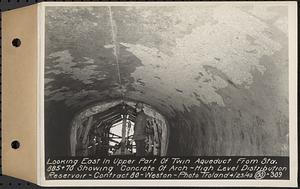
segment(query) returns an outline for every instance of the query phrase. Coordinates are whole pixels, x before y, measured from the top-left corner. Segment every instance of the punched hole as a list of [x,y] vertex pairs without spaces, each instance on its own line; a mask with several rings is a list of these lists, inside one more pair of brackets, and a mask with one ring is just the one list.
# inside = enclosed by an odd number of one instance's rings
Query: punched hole
[[20,142],[16,140],[11,143],[11,147],[14,149],[18,149],[20,146]]
[[21,44],[21,40],[17,38],[16,38],[12,40],[12,45],[15,47],[19,47]]

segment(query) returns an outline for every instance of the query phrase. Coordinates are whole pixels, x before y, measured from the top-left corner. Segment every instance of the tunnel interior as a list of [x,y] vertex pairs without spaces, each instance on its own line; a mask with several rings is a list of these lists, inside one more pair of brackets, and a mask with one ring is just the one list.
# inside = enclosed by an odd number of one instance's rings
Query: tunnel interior
[[[86,135],[78,134],[89,125],[97,128],[101,121],[106,120],[106,125],[97,129],[106,129],[106,135],[109,128],[116,134],[112,126],[119,127],[124,118],[123,107],[127,110],[126,122],[134,125],[134,102],[141,102],[155,113],[166,123],[166,132],[160,132],[167,137],[160,137],[166,141],[160,143],[160,155],[181,156],[210,156],[289,155],[289,97],[288,90],[289,84],[288,33],[287,27],[288,12],[285,6],[261,6],[249,5],[239,6],[222,4],[209,6],[200,5],[194,6],[126,6],[46,7],[45,28],[45,111],[45,156],[71,156],[92,154],[98,140],[92,145],[93,140],[92,131]],[[76,144],[80,141],[92,141],[82,150]],[[117,152],[116,147],[103,152],[112,154]],[[134,152],[134,147],[125,150]]]
[[[136,155],[136,149],[135,142],[133,138],[134,130],[136,119],[136,114],[135,106],[137,102],[133,102],[118,100],[112,102],[102,103],[88,108],[81,112],[73,119],[70,134],[70,148],[72,156],[99,156],[122,155]],[[144,105],[144,111],[147,116],[147,123],[146,131],[147,135],[145,149],[146,156],[166,156],[168,136],[167,122],[162,115],[148,105]]]

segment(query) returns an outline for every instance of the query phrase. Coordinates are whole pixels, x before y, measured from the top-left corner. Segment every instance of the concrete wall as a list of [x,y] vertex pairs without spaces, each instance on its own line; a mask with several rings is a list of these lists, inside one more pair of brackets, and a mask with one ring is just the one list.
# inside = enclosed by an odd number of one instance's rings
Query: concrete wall
[[[46,123],[46,131],[54,134],[60,130],[67,131],[68,124],[75,114],[85,108],[98,102],[124,98],[133,101],[142,101],[162,113],[170,124],[169,155],[288,155],[288,62],[287,7],[271,6],[222,5],[216,6],[201,5],[188,7],[88,7],[64,8],[50,7],[46,9],[46,46],[45,77]],[[65,133],[61,132],[62,136],[56,140],[46,139],[46,145],[62,143]],[[61,155],[64,151],[48,147]],[[62,122],[58,117],[66,113]]]

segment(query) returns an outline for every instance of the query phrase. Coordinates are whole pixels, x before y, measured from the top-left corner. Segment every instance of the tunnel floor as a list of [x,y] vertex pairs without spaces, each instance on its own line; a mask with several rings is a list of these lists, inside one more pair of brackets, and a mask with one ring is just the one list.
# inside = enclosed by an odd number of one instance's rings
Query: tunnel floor
[[[136,102],[119,102],[111,102],[99,104],[87,108],[77,115],[72,122],[70,134],[70,138],[71,156],[102,156],[123,155],[132,156],[136,155],[136,144],[133,138],[137,113],[135,107]],[[145,152],[146,156],[161,156],[165,155],[167,150],[168,132],[167,122],[161,114],[148,105],[144,104],[144,112],[147,116],[145,147]]]

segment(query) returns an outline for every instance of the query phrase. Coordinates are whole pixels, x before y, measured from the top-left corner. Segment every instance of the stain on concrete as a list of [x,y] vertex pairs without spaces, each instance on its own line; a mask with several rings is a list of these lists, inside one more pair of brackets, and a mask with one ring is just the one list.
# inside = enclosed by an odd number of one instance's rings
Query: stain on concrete
[[174,89],[178,92],[183,93],[183,91],[176,88]]

